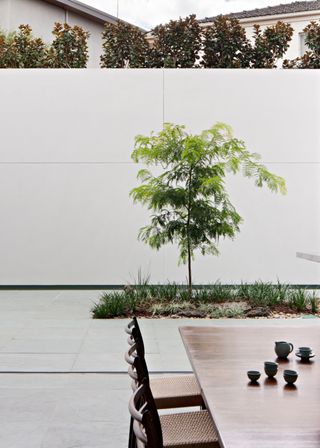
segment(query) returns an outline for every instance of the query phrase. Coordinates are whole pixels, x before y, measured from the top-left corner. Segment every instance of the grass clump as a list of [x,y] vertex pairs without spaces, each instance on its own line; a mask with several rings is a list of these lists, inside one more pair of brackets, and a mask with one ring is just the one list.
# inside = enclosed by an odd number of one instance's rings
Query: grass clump
[[287,299],[289,288],[289,286],[281,284],[278,282],[275,286],[271,283],[265,283],[260,281],[253,284],[241,284],[238,290],[237,296],[243,300],[247,301],[251,306],[273,307],[281,305],[285,303]]
[[303,288],[299,288],[299,289],[292,290],[290,291],[289,302],[290,307],[298,312],[301,312],[306,311],[309,300],[309,296],[308,292],[304,289]]
[[253,317],[260,307],[266,311],[265,317],[272,311],[278,313],[302,313],[306,312],[315,314],[319,312],[319,300],[315,292],[311,293],[302,287],[294,287],[278,282],[277,284],[265,283],[260,281],[252,284],[243,283],[239,286],[231,285],[222,285],[220,281],[208,286],[194,287],[191,301],[187,286],[174,283],[169,283],[165,285],[149,285],[149,277],[143,277],[140,272],[134,285],[125,286],[122,291],[112,291],[103,293],[99,301],[92,309],[93,317],[99,319],[103,318],[126,317],[135,314],[148,317],[158,316],[226,318],[230,317],[237,318],[245,317],[247,312]]
[[127,315],[136,311],[137,305],[137,299],[134,293],[130,293],[120,292],[115,291],[102,294],[98,303],[93,306],[92,311],[93,317],[98,319],[118,317],[123,317]]
[[155,303],[155,304],[151,306],[151,311],[153,316],[162,316],[160,315],[166,316],[179,314],[183,315],[183,313],[187,311],[193,310],[195,309],[194,305],[190,302],[181,302],[183,303],[176,302],[173,302],[169,303]]
[[200,305],[200,310],[204,312],[206,316],[213,319],[226,318],[239,318],[244,317],[245,313],[243,307],[237,303],[233,303],[226,306],[221,306],[214,304],[204,304]]
[[222,303],[234,300],[235,298],[235,289],[233,286],[223,285],[219,282],[215,283],[206,287],[202,287],[196,290],[194,294],[195,300],[206,303],[206,302],[211,303]]
[[309,299],[311,310],[311,312],[314,314],[318,312],[319,310],[319,300],[316,295],[314,291],[311,296],[310,295]]

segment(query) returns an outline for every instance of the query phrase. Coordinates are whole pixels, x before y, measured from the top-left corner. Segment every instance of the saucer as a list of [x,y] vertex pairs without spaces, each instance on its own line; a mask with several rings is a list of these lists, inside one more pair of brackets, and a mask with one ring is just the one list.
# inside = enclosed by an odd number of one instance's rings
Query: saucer
[[311,353],[307,355],[303,355],[298,351],[294,354],[296,354],[296,356],[302,359],[309,359],[314,357],[315,355],[312,351]]

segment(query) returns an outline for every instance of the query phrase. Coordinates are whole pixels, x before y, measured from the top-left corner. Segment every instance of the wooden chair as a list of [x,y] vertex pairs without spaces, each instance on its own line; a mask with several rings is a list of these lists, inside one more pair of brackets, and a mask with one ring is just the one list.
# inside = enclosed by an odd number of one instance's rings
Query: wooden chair
[[129,409],[133,422],[133,429],[136,439],[135,448],[219,448],[219,444],[217,434],[212,420],[207,410],[202,410],[198,411],[163,415],[159,416],[148,382],[144,380],[132,395],[129,404]]
[[[136,318],[134,317],[125,328],[128,335],[128,342],[131,347],[136,342],[135,350],[131,350],[130,354],[126,353],[126,360],[132,367],[133,363],[130,359],[133,352],[136,351],[139,357],[144,360],[145,370],[145,376],[149,382],[156,405],[158,409],[199,406],[203,408],[204,404],[198,383],[194,375],[183,375],[168,377],[150,379],[146,362],[145,361],[145,349],[143,340],[139,325]],[[132,378],[133,371],[129,368],[129,373]]]

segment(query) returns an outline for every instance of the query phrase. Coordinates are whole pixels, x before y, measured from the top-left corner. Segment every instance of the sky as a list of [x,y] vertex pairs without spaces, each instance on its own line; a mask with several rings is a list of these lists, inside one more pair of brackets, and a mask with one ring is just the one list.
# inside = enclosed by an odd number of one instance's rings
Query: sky
[[192,14],[196,14],[199,19],[229,12],[235,12],[286,3],[290,3],[294,0],[79,0],[112,15],[117,16],[117,4],[119,11],[119,17],[129,22],[148,30],[161,23],[165,23],[172,19],[177,19]]

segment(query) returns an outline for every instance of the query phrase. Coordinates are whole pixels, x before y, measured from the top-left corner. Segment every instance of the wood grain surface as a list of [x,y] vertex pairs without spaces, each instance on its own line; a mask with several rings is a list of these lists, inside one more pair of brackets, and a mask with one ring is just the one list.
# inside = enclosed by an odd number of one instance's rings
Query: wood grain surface
[[[275,327],[231,327],[227,328],[215,327],[181,327],[180,331],[188,356],[199,382],[204,399],[218,430],[221,448],[320,448],[320,325],[308,326],[286,326],[284,321],[283,325]],[[278,360],[274,351],[274,341],[284,340],[293,343],[294,349],[286,361]],[[296,348],[301,346],[311,346],[316,354],[315,358],[308,363],[301,362],[295,355]],[[279,370],[274,380],[268,379],[264,372],[264,361],[275,361],[279,363]],[[295,385],[290,387],[284,382],[283,369],[294,369],[300,374]],[[249,382],[246,374],[247,370],[258,370],[262,373],[259,382],[255,385]]]

